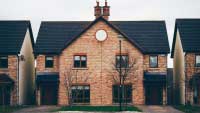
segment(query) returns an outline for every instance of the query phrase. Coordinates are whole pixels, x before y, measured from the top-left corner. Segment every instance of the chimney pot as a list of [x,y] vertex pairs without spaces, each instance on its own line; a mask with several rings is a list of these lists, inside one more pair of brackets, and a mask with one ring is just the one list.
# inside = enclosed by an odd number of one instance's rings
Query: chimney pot
[[107,21],[109,19],[110,13],[110,6],[108,6],[108,4],[107,0],[105,0],[105,6],[103,8],[103,16]]

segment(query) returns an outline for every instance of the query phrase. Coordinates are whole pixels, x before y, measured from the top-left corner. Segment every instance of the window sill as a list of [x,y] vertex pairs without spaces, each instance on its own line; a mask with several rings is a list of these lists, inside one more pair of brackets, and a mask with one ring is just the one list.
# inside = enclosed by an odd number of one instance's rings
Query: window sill
[[73,105],[90,105],[90,103],[73,103]]
[[72,68],[72,70],[88,70],[88,68]]
[[[122,70],[123,69],[131,69],[129,67],[125,68],[126,67],[121,67]],[[115,70],[119,70],[120,68],[115,68]]]
[[[121,103],[114,103],[113,101],[113,105],[119,105]],[[125,104],[132,105],[132,102],[129,102]]]
[[158,67],[148,67],[151,69],[156,69],[160,67]]

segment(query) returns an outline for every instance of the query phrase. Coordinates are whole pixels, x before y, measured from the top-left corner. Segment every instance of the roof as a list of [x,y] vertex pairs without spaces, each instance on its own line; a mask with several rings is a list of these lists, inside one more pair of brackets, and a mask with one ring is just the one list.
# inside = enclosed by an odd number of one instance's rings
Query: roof
[[34,46],[34,38],[33,38],[31,26],[30,21],[6,21],[2,20],[4,21],[0,21],[0,54],[17,54],[20,52],[26,33],[28,28],[31,36],[32,46]]
[[41,83],[58,83],[59,81],[59,73],[53,72],[45,72],[41,73],[37,73],[36,82],[36,83],[40,84]]
[[168,38],[166,28],[165,22],[163,21],[108,21],[103,18],[104,17],[100,17],[93,21],[59,21],[46,21],[42,22],[40,28],[37,39],[35,49],[35,53],[38,54],[58,54],[62,52],[62,50],[72,43],[75,40],[80,37],[80,35],[84,33],[92,26],[97,22],[101,20],[102,21],[103,21],[115,30],[126,38],[143,53],[169,53],[170,49],[169,48]]
[[200,19],[176,19],[174,34],[173,41],[172,49],[171,53],[172,53],[171,57],[173,58],[174,48],[175,48],[176,36],[178,30],[180,34],[180,37],[184,53],[185,52],[199,52],[200,50]]
[[8,75],[4,74],[0,74],[0,84],[3,83],[8,83],[13,84],[14,82]]

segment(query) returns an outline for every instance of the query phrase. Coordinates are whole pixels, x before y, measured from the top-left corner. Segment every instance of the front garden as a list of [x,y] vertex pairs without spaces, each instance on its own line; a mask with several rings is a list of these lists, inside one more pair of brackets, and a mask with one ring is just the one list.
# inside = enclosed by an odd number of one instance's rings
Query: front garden
[[[63,111],[80,111],[95,112],[115,112],[119,111],[119,106],[70,106],[72,107],[68,106],[63,106],[65,107],[62,107],[58,109],[52,111],[52,112]],[[139,108],[132,106],[127,106],[123,108],[123,111],[133,111],[142,112]]]
[[184,105],[178,105],[173,107],[185,113],[200,113],[200,106]]
[[22,106],[0,106],[0,113],[9,113],[19,110],[26,107]]

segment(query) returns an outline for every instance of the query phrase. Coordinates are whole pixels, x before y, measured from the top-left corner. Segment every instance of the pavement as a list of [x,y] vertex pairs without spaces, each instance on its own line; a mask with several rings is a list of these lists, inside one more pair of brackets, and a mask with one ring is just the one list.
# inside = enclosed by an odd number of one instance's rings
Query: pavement
[[176,109],[171,106],[158,106],[154,105],[156,106],[150,105],[149,106],[143,105],[137,105],[139,106],[135,106],[137,107],[143,111],[145,113],[184,113]]

